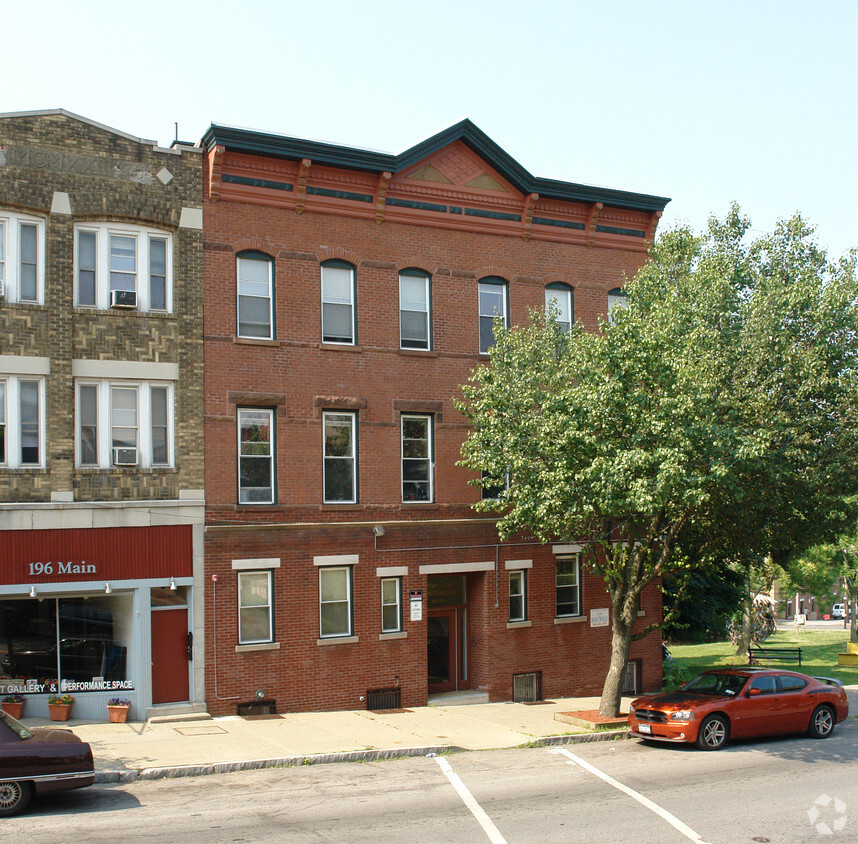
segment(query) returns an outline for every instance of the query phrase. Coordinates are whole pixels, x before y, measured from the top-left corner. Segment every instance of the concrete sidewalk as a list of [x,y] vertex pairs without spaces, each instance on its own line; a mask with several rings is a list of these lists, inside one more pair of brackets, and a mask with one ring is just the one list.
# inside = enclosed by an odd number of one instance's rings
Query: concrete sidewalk
[[[354,711],[297,713],[247,717],[231,716],[212,718],[204,713],[181,720],[157,720],[124,724],[92,723],[72,720],[61,725],[41,719],[25,718],[27,726],[67,726],[92,746],[98,782],[192,776],[246,769],[343,761],[364,761],[460,750],[480,750],[536,744],[559,744],[620,738],[626,735],[625,729],[602,732],[584,731],[555,719],[555,713],[598,709],[599,697],[558,699],[534,704],[508,702],[464,705],[438,705],[386,712]],[[853,718],[858,716],[858,686],[846,687]],[[622,711],[627,712],[631,698],[623,698]]]
[[[598,697],[558,699],[537,704],[499,703],[423,707],[385,712],[360,711],[295,713],[272,716],[237,717],[189,716],[187,720],[152,721],[121,724],[93,723],[71,720],[61,725],[40,719],[24,718],[28,726],[61,726],[70,728],[93,748],[98,782],[200,775],[235,770],[326,762],[367,760],[439,753],[451,750],[506,748],[529,744],[601,740],[625,735],[625,730],[593,734],[554,719],[555,712],[598,709]],[[623,711],[627,711],[630,698],[623,699]]]

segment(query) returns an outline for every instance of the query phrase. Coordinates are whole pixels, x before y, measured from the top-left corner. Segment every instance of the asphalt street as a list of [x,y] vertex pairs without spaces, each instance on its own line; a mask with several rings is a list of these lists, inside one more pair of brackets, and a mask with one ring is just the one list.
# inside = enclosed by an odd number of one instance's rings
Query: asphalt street
[[78,838],[96,841],[163,839],[172,842],[286,841],[291,842],[447,842],[451,844],[603,841],[659,844],[694,841],[721,844],[744,842],[791,844],[800,840],[854,841],[858,835],[858,721],[846,721],[829,739],[785,738],[732,744],[720,752],[706,753],[687,746],[650,746],[634,741],[458,753],[369,763],[318,765],[98,786],[60,796],[35,800],[28,814],[2,821],[7,839],[41,843]]

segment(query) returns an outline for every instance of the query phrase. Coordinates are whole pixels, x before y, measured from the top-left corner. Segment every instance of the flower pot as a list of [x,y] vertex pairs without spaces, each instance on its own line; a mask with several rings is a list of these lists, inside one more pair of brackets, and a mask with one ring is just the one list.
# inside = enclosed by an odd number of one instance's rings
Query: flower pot
[[2,702],[2,709],[13,717],[19,720],[22,718],[24,709],[24,702]]
[[69,720],[72,708],[72,704],[48,704],[49,714],[49,718],[53,721],[65,721]]
[[129,706],[119,705],[107,705],[109,723],[124,723],[127,721],[129,710]]

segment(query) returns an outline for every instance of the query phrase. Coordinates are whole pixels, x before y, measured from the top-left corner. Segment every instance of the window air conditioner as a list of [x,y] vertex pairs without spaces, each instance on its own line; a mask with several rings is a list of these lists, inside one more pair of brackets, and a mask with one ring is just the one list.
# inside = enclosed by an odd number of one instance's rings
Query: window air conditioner
[[119,466],[136,466],[138,462],[137,447],[113,447],[113,464]]
[[111,299],[110,304],[111,308],[117,308],[136,309],[137,305],[137,298],[136,291],[122,290],[111,290]]

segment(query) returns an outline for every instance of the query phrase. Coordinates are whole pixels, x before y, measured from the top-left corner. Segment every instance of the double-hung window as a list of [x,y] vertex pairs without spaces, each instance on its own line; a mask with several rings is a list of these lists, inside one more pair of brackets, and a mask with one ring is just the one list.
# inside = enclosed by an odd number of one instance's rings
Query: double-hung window
[[401,420],[402,495],[402,500],[406,502],[410,501],[433,502],[433,466],[432,417],[428,415],[402,415]]
[[101,468],[138,466],[143,468],[170,467],[174,463],[173,442],[174,409],[173,404],[174,389],[172,383],[103,380],[93,381],[81,379],[77,383],[77,465],[81,467]]
[[545,295],[546,311],[550,312],[553,308],[560,330],[565,332],[569,332],[574,321],[574,296],[572,288],[562,283],[552,283],[545,288]]
[[40,304],[44,303],[44,255],[45,225],[42,219],[0,210],[0,286],[5,301],[13,303],[25,303]]
[[418,270],[408,269],[402,271],[399,276],[400,348],[405,349],[431,350],[431,279],[427,274]]
[[244,253],[237,256],[236,263],[237,285],[237,320],[239,337],[262,339],[274,339],[274,263],[271,258],[260,253]]
[[494,322],[498,317],[502,320],[504,327],[508,327],[507,283],[502,279],[494,277],[487,277],[479,281],[479,352],[485,354],[495,344],[494,331]]
[[238,573],[238,621],[239,631],[238,638],[239,644],[256,644],[273,642],[273,634],[272,571],[243,571]]
[[239,504],[267,504],[274,502],[274,414],[272,409],[238,409],[238,442],[239,460],[238,472]]
[[620,308],[628,306],[627,295],[622,288],[614,288],[608,292],[608,320],[612,323],[614,318],[613,315],[614,309],[620,307]]
[[25,376],[0,375],[0,465],[10,468],[31,467],[43,467],[45,450],[44,435],[45,428],[44,409],[44,379]]
[[343,412],[323,412],[324,449],[324,503],[348,504],[357,502],[357,469],[356,414]]
[[75,226],[75,303],[77,307],[135,309],[141,311],[171,312],[172,308],[172,234],[144,227],[103,223],[86,223]]
[[526,570],[521,569],[509,571],[509,622],[523,621],[527,619],[526,608]]
[[381,633],[392,633],[401,632],[402,626],[401,578],[397,577],[381,578]]
[[581,616],[580,561],[579,554],[565,556],[557,556],[556,567],[556,617]]
[[356,344],[356,312],[355,267],[342,261],[329,261],[321,266],[321,302],[322,324],[322,341],[326,343],[334,343],[352,345]]
[[320,638],[335,637],[347,637],[352,635],[352,570],[350,566],[334,567],[319,567],[320,633]]

